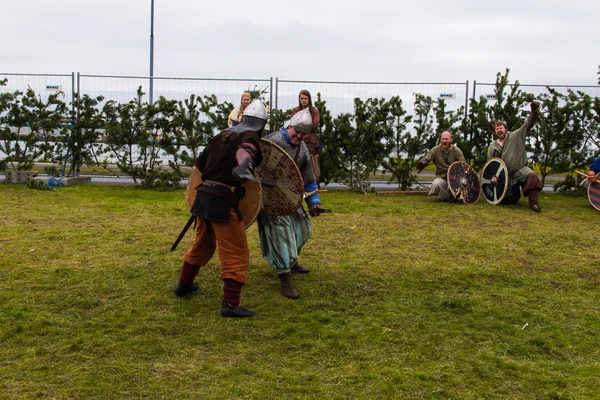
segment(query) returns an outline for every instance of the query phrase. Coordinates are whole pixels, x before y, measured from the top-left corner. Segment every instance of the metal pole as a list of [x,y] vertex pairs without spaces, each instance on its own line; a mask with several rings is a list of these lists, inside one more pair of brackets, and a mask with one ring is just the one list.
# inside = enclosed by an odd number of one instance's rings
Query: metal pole
[[149,82],[149,100],[150,104],[153,104],[153,87],[154,65],[154,0],[151,0],[151,21],[150,44],[150,64],[149,73],[150,77]]
[[473,90],[473,94],[472,97],[475,101],[476,99],[476,80],[474,80]]

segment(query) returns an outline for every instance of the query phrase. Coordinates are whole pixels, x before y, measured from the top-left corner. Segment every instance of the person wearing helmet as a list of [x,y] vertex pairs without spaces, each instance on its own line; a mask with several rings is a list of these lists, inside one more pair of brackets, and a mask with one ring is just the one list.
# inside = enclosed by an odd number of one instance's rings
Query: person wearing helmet
[[199,290],[194,280],[200,268],[208,263],[218,247],[220,263],[220,278],[224,281],[221,311],[222,317],[240,318],[250,317],[257,314],[240,306],[240,295],[242,287],[246,282],[249,266],[249,251],[243,217],[238,209],[239,201],[243,196],[242,177],[247,174],[263,160],[259,144],[262,132],[267,120],[266,109],[260,100],[255,100],[246,109],[240,124],[226,129],[212,138],[204,150],[195,161],[195,166],[201,171],[203,182],[196,188],[197,192],[194,204],[191,211],[196,218],[196,234],[194,242],[185,254],[179,282],[174,291],[179,298]]
[[[301,250],[312,234],[312,222],[301,204],[291,215],[281,216],[269,215],[262,210],[258,218],[258,225],[261,250],[264,260],[271,265],[280,278],[282,295],[291,299],[296,299],[300,296],[292,284],[292,272],[305,274],[310,271],[298,263],[298,257]],[[301,174],[304,183],[305,199],[311,216],[316,218],[319,214],[321,203],[308,149],[303,138],[309,133],[312,125],[311,114],[307,108],[293,115],[287,129],[267,135],[265,139],[273,142],[285,150],[295,162]]]

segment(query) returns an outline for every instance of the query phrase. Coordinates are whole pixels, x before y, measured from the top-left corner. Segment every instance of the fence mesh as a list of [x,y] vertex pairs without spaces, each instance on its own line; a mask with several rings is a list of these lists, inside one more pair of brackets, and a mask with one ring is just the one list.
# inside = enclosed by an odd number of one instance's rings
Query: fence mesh
[[399,96],[402,100],[404,107],[409,114],[413,113],[416,94],[421,94],[435,99],[444,98],[448,110],[456,110],[465,105],[468,95],[468,82],[458,83],[413,83],[391,82],[342,82],[308,81],[276,80],[277,99],[276,104],[277,108],[285,110],[298,106],[298,97],[300,90],[306,89],[311,93],[313,104],[317,99],[317,95],[321,93],[321,100],[326,101],[326,107],[331,113],[333,117],[343,113],[354,113],[354,98],[360,98],[364,100],[368,98],[384,98],[388,100],[394,96]]
[[70,74],[28,74],[0,73],[0,80],[7,79],[6,86],[0,86],[0,93],[3,93],[19,91],[24,93],[30,87],[42,100],[46,100],[48,96],[57,92],[63,92],[62,100],[67,103],[72,103],[74,87],[74,73]]
[[[154,102],[162,96],[170,100],[175,100],[179,101],[187,99],[193,94],[199,96],[216,95],[219,102],[227,101],[235,105],[239,105],[241,94],[247,90],[265,90],[264,101],[270,101],[271,89],[271,79],[225,79],[153,77]],[[141,100],[149,102],[149,95],[150,77],[111,76],[93,75],[79,75],[78,82],[80,93],[95,97],[101,95],[107,100],[112,100],[122,103],[126,103],[137,98],[137,91],[140,86],[145,94]]]
[[[568,94],[569,89],[575,92],[580,91],[592,97],[600,97],[600,86],[563,85],[534,85],[520,84],[519,88],[524,92],[533,94],[538,100],[541,94],[545,94],[549,93],[547,88],[549,87],[562,94]],[[481,95],[491,101],[495,101],[495,83],[486,83],[474,82],[472,97],[477,100]]]

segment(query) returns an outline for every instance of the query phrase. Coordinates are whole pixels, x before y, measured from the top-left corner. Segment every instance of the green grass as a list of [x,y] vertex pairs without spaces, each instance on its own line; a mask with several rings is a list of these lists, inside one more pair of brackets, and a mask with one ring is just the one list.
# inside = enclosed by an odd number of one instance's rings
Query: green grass
[[533,214],[523,199],[517,206],[491,206],[481,200],[474,206],[439,203],[433,197],[363,195],[346,191],[322,193],[323,205],[335,211],[314,219],[314,233],[300,259],[312,272],[306,276],[293,276],[301,298],[295,302],[281,297],[276,275],[260,256],[256,225],[248,230],[252,264],[241,303],[260,314],[248,320],[222,319],[219,313],[222,290],[216,257],[199,274],[200,293],[183,300],[173,295],[183,254],[193,237],[189,233],[173,254],[168,249],[187,219],[183,190],[171,193],[145,191],[130,187],[84,185],[43,192],[16,185],[0,184],[0,398],[106,399],[127,398],[289,399],[293,398],[346,399],[428,398],[573,399],[596,398],[600,390],[600,264],[598,224],[600,216],[585,199],[555,194],[541,195],[542,214]]

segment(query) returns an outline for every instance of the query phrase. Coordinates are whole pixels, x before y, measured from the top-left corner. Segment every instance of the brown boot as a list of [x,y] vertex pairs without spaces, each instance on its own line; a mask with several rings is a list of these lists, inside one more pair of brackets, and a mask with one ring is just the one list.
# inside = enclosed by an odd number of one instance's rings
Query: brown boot
[[293,273],[303,274],[307,274],[311,271],[309,269],[303,266],[298,263],[291,267],[292,274]]
[[281,282],[281,289],[283,296],[290,299],[294,299],[294,300],[299,298],[299,294],[292,285],[292,276],[291,272],[286,272],[288,273],[278,274]]
[[539,195],[539,191],[537,190],[531,190],[529,193],[529,208],[535,212],[541,212],[541,208],[540,208],[538,203]]

